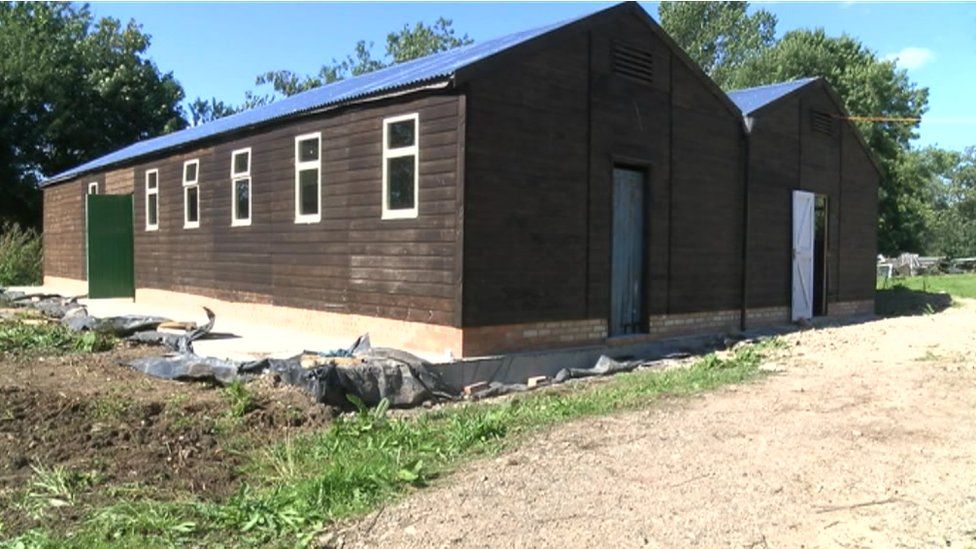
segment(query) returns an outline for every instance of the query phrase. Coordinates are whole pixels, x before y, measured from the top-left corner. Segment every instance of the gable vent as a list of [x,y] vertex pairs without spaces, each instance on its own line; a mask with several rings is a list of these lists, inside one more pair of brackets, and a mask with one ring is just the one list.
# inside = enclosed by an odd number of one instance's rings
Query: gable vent
[[811,111],[811,127],[814,132],[830,136],[833,132],[833,117],[828,113],[817,111]]
[[612,50],[613,62],[613,71],[618,74],[649,84],[653,82],[653,58],[652,53],[648,50],[618,42],[614,42]]

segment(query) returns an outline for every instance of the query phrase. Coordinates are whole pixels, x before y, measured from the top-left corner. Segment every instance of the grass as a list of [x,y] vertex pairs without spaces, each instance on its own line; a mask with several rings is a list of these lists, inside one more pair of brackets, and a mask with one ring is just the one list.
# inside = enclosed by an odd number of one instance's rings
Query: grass
[[[378,506],[457,468],[466,460],[505,448],[525,435],[554,424],[648,406],[666,396],[688,395],[760,377],[762,360],[779,341],[773,340],[761,344],[744,346],[724,357],[711,354],[686,367],[660,371],[639,371],[592,383],[571,383],[494,402],[452,406],[411,417],[390,417],[384,405],[338,419],[328,430],[255,450],[255,466],[248,472],[238,493],[222,502],[207,502],[199,500],[162,501],[146,498],[119,501],[109,506],[90,510],[87,520],[68,534],[35,529],[7,542],[10,546],[71,547],[192,544],[229,546],[250,545],[305,545],[335,520],[371,512]],[[246,409],[247,398],[236,388],[225,391],[234,409]]]
[[920,276],[893,279],[886,282],[879,278],[878,289],[884,291],[886,285],[892,289],[901,287],[905,289],[930,293],[946,293],[959,298],[976,298],[976,274],[948,274],[950,275]]
[[106,335],[93,332],[75,333],[58,323],[35,319],[31,321],[20,320],[0,321],[0,352],[27,352],[31,351],[46,352],[66,352],[70,351],[89,352],[99,352],[112,349],[116,344],[115,338]]

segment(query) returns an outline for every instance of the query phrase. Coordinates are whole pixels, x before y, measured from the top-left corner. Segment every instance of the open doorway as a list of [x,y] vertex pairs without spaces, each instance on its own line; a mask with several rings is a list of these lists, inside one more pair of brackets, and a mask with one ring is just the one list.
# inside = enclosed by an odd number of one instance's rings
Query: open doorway
[[827,263],[828,259],[827,250],[828,212],[828,199],[826,195],[818,194],[815,197],[814,220],[814,241],[813,312],[813,316],[821,316],[827,314]]
[[805,191],[794,191],[792,208],[793,218],[792,234],[793,240],[792,275],[792,320],[808,319],[814,316],[826,314],[827,278],[827,248],[828,202],[826,195],[819,195]]

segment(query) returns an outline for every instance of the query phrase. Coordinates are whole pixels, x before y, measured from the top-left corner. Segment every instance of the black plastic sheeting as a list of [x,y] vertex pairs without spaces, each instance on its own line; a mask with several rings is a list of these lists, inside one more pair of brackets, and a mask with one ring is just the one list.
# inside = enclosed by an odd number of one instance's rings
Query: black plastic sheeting
[[[372,348],[367,335],[361,337],[348,348],[322,353],[307,352],[287,359],[267,359],[245,362],[202,357],[192,353],[182,353],[159,357],[144,357],[128,363],[130,367],[155,377],[184,381],[203,381],[226,384],[236,381],[249,381],[260,375],[273,375],[283,383],[299,387],[309,393],[316,402],[339,407],[348,407],[355,398],[369,406],[374,406],[386,399],[392,407],[414,407],[426,401],[454,398],[427,362],[412,354],[392,349]],[[302,362],[315,364],[309,368]]]
[[[224,385],[238,381],[246,382],[269,374],[283,383],[304,389],[318,403],[344,408],[357,400],[368,406],[375,406],[386,400],[390,406],[401,408],[414,407],[428,401],[453,400],[459,398],[440,378],[429,362],[409,353],[394,349],[372,347],[368,335],[361,336],[350,347],[324,352],[306,352],[287,359],[265,359],[253,361],[236,361],[195,355],[192,343],[209,335],[215,323],[215,314],[205,307],[208,320],[206,324],[183,334],[164,333],[157,329],[167,318],[132,315],[103,318],[92,317],[76,299],[49,294],[27,294],[0,290],[0,306],[33,308],[59,320],[73,331],[92,331],[124,337],[131,342],[164,346],[174,353],[162,356],[140,358],[125,364],[133,369],[158,378],[182,381],[208,382]],[[573,379],[612,375],[633,370],[644,365],[646,361],[618,361],[602,355],[592,368],[563,369],[554,376],[550,383],[560,383]],[[491,382],[487,387],[470,395],[472,400],[531,390],[526,384],[506,384]]]

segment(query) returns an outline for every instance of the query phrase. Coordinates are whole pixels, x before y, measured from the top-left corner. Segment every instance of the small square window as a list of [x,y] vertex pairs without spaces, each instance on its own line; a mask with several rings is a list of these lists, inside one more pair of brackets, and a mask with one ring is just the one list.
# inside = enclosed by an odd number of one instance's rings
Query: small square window
[[387,146],[391,149],[407,147],[412,147],[415,143],[416,137],[415,124],[415,120],[406,120],[402,121],[390,123],[388,127],[388,141]]
[[198,161],[194,160],[185,163],[184,168],[184,184],[189,184],[196,183],[198,179]]
[[232,173],[233,176],[248,175],[250,172],[250,149],[233,152]]
[[156,189],[158,186],[158,172],[152,171],[147,173],[146,177],[147,183],[147,189]]
[[88,194],[91,195],[97,195],[98,193],[98,182],[91,182],[88,186]]
[[313,162],[319,159],[319,138],[312,138],[300,141],[298,146],[299,152],[298,162]]

